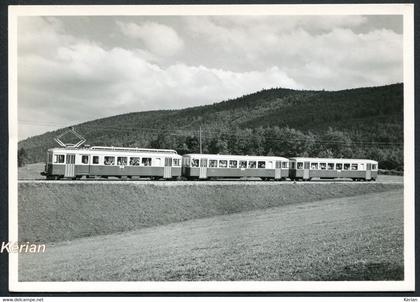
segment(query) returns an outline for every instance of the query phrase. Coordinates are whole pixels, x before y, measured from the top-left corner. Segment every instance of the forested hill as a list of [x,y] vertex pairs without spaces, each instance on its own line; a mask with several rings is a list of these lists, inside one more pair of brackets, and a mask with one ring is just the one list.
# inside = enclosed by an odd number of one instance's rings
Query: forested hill
[[[85,137],[89,145],[130,146],[176,149],[180,154],[199,152],[199,127],[202,127],[203,153],[219,153],[294,156],[308,156],[370,158],[379,160],[381,167],[388,169],[403,169],[403,83],[384,86],[334,91],[302,91],[278,88],[263,90],[252,94],[210,105],[194,107],[180,110],[168,110],[128,113],[75,125],[75,129]],[[53,139],[66,129],[61,129],[18,142],[27,163],[45,161],[46,150],[57,145]]]

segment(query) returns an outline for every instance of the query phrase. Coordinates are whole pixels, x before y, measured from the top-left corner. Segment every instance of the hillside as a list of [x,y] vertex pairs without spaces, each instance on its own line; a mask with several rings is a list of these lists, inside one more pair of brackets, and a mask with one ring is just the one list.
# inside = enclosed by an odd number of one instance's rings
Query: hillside
[[[180,153],[199,152],[198,130],[201,125],[203,138],[203,152],[218,153],[253,154],[274,154],[289,156],[363,157],[379,160],[381,168],[401,170],[403,165],[403,83],[386,86],[335,91],[304,91],[276,88],[261,91],[235,99],[209,105],[176,110],[166,110],[130,113],[87,122],[79,125],[75,125],[75,129],[85,137],[90,145],[134,146],[175,149]],[[46,150],[56,145],[53,138],[65,130],[61,129],[21,141],[18,146],[26,151],[26,162],[31,163],[44,161]]]

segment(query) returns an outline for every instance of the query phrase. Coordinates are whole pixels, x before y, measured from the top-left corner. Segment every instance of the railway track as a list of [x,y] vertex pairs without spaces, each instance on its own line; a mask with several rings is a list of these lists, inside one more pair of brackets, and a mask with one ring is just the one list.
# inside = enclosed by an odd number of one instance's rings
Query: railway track
[[373,183],[384,184],[403,184],[403,179],[399,180],[378,180],[374,182],[353,181],[345,179],[325,180],[297,181],[272,181],[250,180],[216,180],[194,181],[180,181],[158,180],[159,181],[151,180],[114,180],[100,179],[78,180],[45,180],[41,179],[33,180],[18,180],[18,183],[45,183],[52,184],[50,183],[59,184],[90,184],[94,183],[113,184],[141,184],[146,185],[150,184],[157,185],[224,185],[222,184],[231,185],[258,185],[262,184],[267,185],[291,185],[298,184],[296,185],[313,184],[327,184],[338,183],[369,184]]

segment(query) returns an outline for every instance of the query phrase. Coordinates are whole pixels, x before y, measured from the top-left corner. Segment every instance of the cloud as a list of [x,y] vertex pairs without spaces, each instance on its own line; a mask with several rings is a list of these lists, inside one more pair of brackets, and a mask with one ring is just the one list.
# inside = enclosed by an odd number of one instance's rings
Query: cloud
[[[207,64],[241,71],[250,68],[257,70],[265,69],[276,66],[285,72],[306,89],[326,89],[333,90],[393,83],[402,81],[402,62],[403,58],[402,35],[388,29],[376,29],[361,34],[353,28],[364,25],[368,18],[361,16],[319,16],[245,17],[239,16],[230,18],[214,17],[194,17],[186,18],[185,22],[188,32],[195,37],[200,37],[204,44],[201,53],[208,58]],[[210,51],[218,54],[219,59],[211,56]],[[227,60],[219,60],[220,56]]]
[[[49,59],[38,53],[22,55],[19,59],[19,118],[25,120],[47,120],[68,124],[129,112],[157,109],[181,108],[206,104],[232,98],[267,88],[280,86],[284,87],[301,88],[295,81],[277,67],[273,67],[263,70],[256,70],[244,72],[237,72],[221,69],[209,68],[203,65],[192,66],[179,62],[163,67],[148,61],[141,52],[117,47],[107,49],[91,41],[68,39],[69,43],[55,47]],[[27,128],[21,135],[28,135]],[[44,116],[47,111],[50,116]]]
[[145,22],[141,24],[131,23],[117,22],[117,24],[121,30],[123,34],[130,38],[142,40],[150,52],[157,55],[166,57],[168,56],[172,56],[179,52],[184,46],[183,40],[180,38],[175,30],[165,25],[154,22]]
[[[330,17],[292,16],[272,17],[256,16],[234,17],[230,16],[208,17],[189,17],[170,19],[156,17],[147,19],[101,19],[101,25],[108,25],[97,35],[88,28],[82,38],[70,30],[66,18],[19,17],[18,26],[18,98],[19,120],[46,121],[55,124],[68,125],[89,120],[128,112],[158,109],[171,109],[202,105],[237,97],[266,88],[279,87],[302,89],[324,89],[331,90],[388,84],[402,81],[402,35],[388,29],[378,28],[358,32],[355,28],[367,25],[367,18],[362,16],[336,16]],[[19,138],[44,132],[48,126],[30,127],[21,124]],[[102,31],[108,32],[116,44],[108,43]]]

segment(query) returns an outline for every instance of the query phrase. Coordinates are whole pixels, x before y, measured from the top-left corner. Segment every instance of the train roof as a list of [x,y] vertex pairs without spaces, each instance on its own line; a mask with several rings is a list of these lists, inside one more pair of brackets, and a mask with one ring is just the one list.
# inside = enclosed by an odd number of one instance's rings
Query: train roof
[[160,155],[164,156],[166,155],[170,155],[182,157],[174,150],[168,149],[154,149],[142,148],[120,147],[113,147],[97,146],[93,146],[88,148],[74,148],[70,147],[62,148],[52,148],[47,151],[54,152],[74,153],[78,153],[93,154],[91,153],[100,154],[139,154]]
[[333,162],[359,163],[363,162],[366,163],[370,163],[377,164],[377,161],[372,160],[368,159],[356,159],[336,158],[318,158],[312,157],[314,158],[306,157],[292,157],[294,158],[290,158],[290,160],[303,161],[310,161],[315,162],[313,161],[320,162],[324,162],[328,163]]
[[264,156],[244,155],[231,155],[225,154],[227,155],[219,154],[184,154],[183,157],[187,156],[189,157],[193,157],[199,159],[203,158],[212,159],[235,159],[239,160],[241,159],[256,160],[260,159],[261,160],[276,160],[289,161],[289,159],[284,157],[272,156]]

